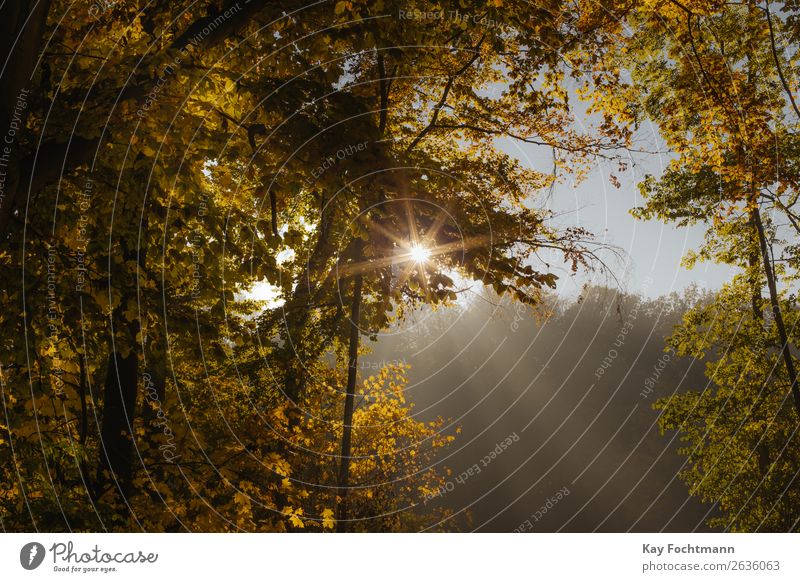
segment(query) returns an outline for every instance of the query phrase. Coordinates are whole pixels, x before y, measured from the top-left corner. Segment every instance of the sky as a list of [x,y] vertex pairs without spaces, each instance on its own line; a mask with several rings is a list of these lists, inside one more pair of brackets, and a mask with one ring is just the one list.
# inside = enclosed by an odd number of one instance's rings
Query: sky
[[[558,184],[549,200],[549,206],[558,216],[556,224],[563,226],[581,226],[594,233],[597,240],[618,247],[622,258],[610,262],[614,278],[600,273],[572,275],[563,267],[558,292],[566,296],[576,296],[584,283],[590,282],[601,285],[618,286],[629,292],[637,292],[649,297],[655,297],[684,289],[693,284],[706,289],[719,289],[732,275],[731,267],[709,263],[698,263],[691,271],[681,266],[681,260],[688,251],[697,249],[702,242],[705,229],[703,225],[681,228],[655,220],[647,221],[635,219],[629,211],[644,202],[636,186],[646,174],[660,175],[670,160],[667,156],[655,154],[638,154],[625,172],[619,173],[617,166],[605,161],[598,162],[588,177],[579,184]],[[546,168],[552,164],[550,151],[534,145],[507,141],[498,143],[499,148],[518,159],[524,165],[538,169]],[[643,139],[644,143],[659,144],[657,130],[651,129],[651,139]],[[621,185],[617,189],[609,180],[609,173],[613,170]],[[647,148],[653,151],[658,150],[658,145]]]

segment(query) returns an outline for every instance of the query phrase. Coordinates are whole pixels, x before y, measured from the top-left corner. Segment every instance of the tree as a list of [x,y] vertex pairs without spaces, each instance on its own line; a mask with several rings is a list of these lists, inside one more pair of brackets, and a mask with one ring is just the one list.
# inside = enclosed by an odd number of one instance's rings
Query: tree
[[[685,314],[683,323],[669,340],[669,345],[680,355],[705,360],[708,382],[690,391],[659,400],[655,407],[663,413],[659,420],[662,430],[678,430],[684,445],[680,452],[688,457],[682,476],[689,486],[691,494],[716,505],[722,514],[709,520],[710,525],[730,531],[794,531],[800,519],[800,504],[796,486],[798,459],[796,442],[798,425],[792,406],[789,380],[781,373],[782,358],[776,347],[775,323],[767,324],[751,316],[751,286],[746,276],[739,276],[722,290],[711,304],[694,308]],[[797,329],[797,310],[791,308],[791,302],[783,299],[782,304],[792,331]],[[795,330],[791,341],[798,341]]]
[[[578,132],[564,82],[597,63],[607,27],[616,29],[615,14],[594,7],[559,3],[533,12],[527,2],[439,4],[442,19],[402,18],[406,4],[362,2],[253,2],[198,2],[189,7],[139,1],[75,7],[60,1],[23,6],[5,23],[25,39],[19,46],[20,76],[3,85],[3,116],[14,118],[15,88],[30,83],[0,217],[4,313],[0,318],[4,344],[2,360],[8,448],[19,486],[8,502],[10,521],[84,528],[180,527],[180,521],[143,523],[137,509],[141,497],[181,504],[181,497],[164,493],[165,481],[188,500],[195,493],[175,475],[204,454],[206,442],[178,461],[163,418],[183,415],[183,397],[199,371],[218,373],[231,397],[242,394],[236,383],[261,392],[272,413],[287,402],[285,432],[303,431],[301,409],[308,397],[309,374],[329,351],[355,369],[363,329],[372,336],[411,306],[447,303],[457,291],[453,271],[532,304],[557,281],[548,264],[537,259],[537,251],[560,251],[575,269],[590,262],[596,247],[582,229],[558,231],[532,198],[570,170],[580,173],[595,156],[609,156],[630,134],[608,114],[591,133]],[[275,507],[298,507],[292,493],[279,485],[295,473],[289,460],[291,441],[276,437],[257,441],[271,473],[241,495],[274,495]],[[497,148],[498,139],[513,139],[553,149],[556,172],[528,170]],[[270,311],[236,298],[258,281],[277,286],[285,305]],[[408,261],[413,243],[430,247],[432,261]],[[344,390],[354,408],[358,377],[351,373]],[[584,79],[588,87],[614,78],[606,72]],[[271,523],[278,530],[298,515],[289,513]],[[221,488],[208,494],[212,507],[225,496]],[[344,423],[351,440],[358,431],[354,421]]]
[[[783,472],[793,463],[794,431],[800,412],[800,390],[792,348],[796,341],[792,323],[798,306],[788,290],[797,277],[796,246],[785,241],[799,232],[794,209],[797,197],[797,115],[793,85],[788,81],[796,67],[795,58],[782,52],[780,38],[792,38],[797,6],[786,3],[775,16],[773,6],[755,3],[685,2],[670,0],[645,3],[629,14],[629,23],[637,33],[625,38],[618,53],[632,62],[630,92],[637,105],[630,106],[634,120],[652,119],[674,157],[661,177],[648,176],[640,185],[646,203],[633,213],[640,218],[657,218],[683,224],[707,224],[705,245],[685,259],[690,266],[698,259],[726,263],[742,273],[721,293],[715,306],[690,312],[684,325],[670,341],[685,353],[709,359],[709,387],[660,402],[663,428],[679,429],[690,444],[685,450],[690,468],[684,473],[694,492],[720,503],[727,516],[714,522],[735,529],[791,529],[796,526],[797,505],[790,491],[795,476]],[[785,395],[795,405],[794,419],[783,405]],[[716,348],[711,356],[706,349],[709,343]],[[772,367],[777,355],[781,366]],[[770,513],[780,506],[779,517]]]

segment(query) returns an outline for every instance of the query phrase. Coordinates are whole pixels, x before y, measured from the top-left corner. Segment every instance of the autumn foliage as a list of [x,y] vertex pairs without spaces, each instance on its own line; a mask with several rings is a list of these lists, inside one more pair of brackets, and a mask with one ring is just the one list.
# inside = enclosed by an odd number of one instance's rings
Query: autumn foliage
[[[642,179],[639,218],[707,225],[706,243],[687,258],[728,263],[740,273],[709,306],[696,307],[669,341],[674,349],[707,362],[710,386],[658,403],[663,429],[680,431],[687,444],[686,480],[692,493],[719,504],[725,515],[713,523],[731,529],[793,529],[798,523],[796,436],[800,397],[795,367],[798,198],[797,42],[800,36],[796,3],[513,1],[406,2],[361,0],[309,3],[286,0],[78,3],[57,0],[47,3],[5,3],[0,10],[0,42],[14,64],[0,91],[0,131],[6,131],[0,209],[0,379],[4,414],[0,419],[0,522],[4,530],[139,531],[409,531],[454,528],[447,511],[425,512],[418,506],[448,475],[442,456],[458,431],[448,420],[419,418],[404,391],[409,373],[401,364],[362,375],[357,364],[373,338],[420,306],[447,307],[460,293],[459,281],[474,281],[530,306],[559,284],[554,260],[572,271],[607,268],[591,232],[558,222],[544,201],[557,185],[583,179],[599,159],[624,168],[639,147],[639,128],[652,121],[671,159],[662,175]],[[536,147],[548,163],[526,165],[510,153],[508,143]],[[430,259],[414,259],[412,248],[428,248]]]

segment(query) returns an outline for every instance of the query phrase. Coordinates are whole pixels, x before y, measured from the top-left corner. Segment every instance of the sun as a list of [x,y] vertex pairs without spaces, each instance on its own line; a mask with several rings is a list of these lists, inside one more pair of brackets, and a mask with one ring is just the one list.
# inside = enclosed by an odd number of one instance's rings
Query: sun
[[410,246],[409,255],[412,260],[417,263],[424,263],[428,261],[431,257],[431,251],[426,247],[418,243],[415,243]]

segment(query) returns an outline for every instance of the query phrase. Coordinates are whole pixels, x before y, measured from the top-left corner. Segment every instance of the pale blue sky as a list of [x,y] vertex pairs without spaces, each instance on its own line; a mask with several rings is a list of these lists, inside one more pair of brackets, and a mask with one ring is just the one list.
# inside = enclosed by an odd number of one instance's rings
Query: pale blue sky
[[[557,186],[548,202],[550,208],[560,215],[556,222],[561,226],[582,226],[594,234],[598,240],[619,247],[624,256],[621,260],[612,260],[610,265],[625,290],[653,297],[684,289],[693,283],[708,289],[717,289],[734,274],[728,266],[702,262],[689,271],[681,265],[681,259],[688,251],[697,249],[702,241],[705,228],[701,225],[678,229],[674,224],[637,220],[628,212],[643,202],[636,184],[648,173],[658,176],[669,161],[668,156],[653,154],[637,154],[624,174],[618,171],[616,163],[602,162],[597,164],[587,179],[577,185],[563,184]],[[506,142],[498,144],[500,148],[530,166],[544,171],[553,165],[550,150],[526,144]],[[616,285],[614,279],[601,274],[573,276],[564,268],[558,291],[567,295],[577,295],[582,284],[593,278],[596,284]],[[649,139],[645,136],[636,137],[649,152],[664,148],[655,130],[651,130]],[[620,188],[615,188],[609,180],[609,173],[612,169],[619,180]]]

